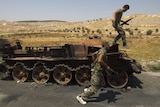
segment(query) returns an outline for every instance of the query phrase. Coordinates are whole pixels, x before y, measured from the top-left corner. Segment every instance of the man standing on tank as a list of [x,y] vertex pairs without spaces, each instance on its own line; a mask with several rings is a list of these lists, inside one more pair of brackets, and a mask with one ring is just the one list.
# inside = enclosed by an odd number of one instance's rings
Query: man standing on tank
[[125,22],[121,20],[123,13],[123,12],[127,12],[125,11],[129,10],[130,6],[127,4],[123,6],[123,8],[116,10],[113,15],[112,25],[118,33],[118,34],[115,38],[113,42],[113,45],[116,44],[117,41],[121,38],[122,38],[123,46],[123,47],[128,48],[129,48],[126,42],[126,36],[121,24],[119,23],[121,22]]
[[97,93],[97,92],[101,87],[105,86],[105,80],[103,75],[103,71],[106,70],[109,72],[109,71],[113,71],[106,63],[107,57],[106,53],[109,48],[109,42],[105,41],[102,42],[102,48],[98,50],[100,51],[95,52],[93,56],[95,56],[95,60],[94,58],[92,65],[91,63],[91,86],[89,88],[85,88],[83,93],[82,93],[75,98],[82,104],[87,104],[87,100],[88,98],[96,93]]

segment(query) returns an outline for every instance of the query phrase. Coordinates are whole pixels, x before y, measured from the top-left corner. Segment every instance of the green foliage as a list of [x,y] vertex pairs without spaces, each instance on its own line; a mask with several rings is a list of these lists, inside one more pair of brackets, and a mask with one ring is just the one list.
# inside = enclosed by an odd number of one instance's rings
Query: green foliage
[[2,37],[3,39],[4,35],[0,35],[0,37]]
[[87,29],[87,33],[90,33],[90,29]]
[[132,35],[134,34],[133,31],[130,31],[129,34]]
[[135,28],[135,31],[138,31],[138,28]]
[[153,31],[152,30],[148,30],[146,33],[147,35],[151,35]]
[[89,35],[86,34],[82,35],[82,37],[89,37],[87,36]]
[[66,29],[63,30],[63,32],[69,32],[70,30],[66,28]]
[[124,29],[128,32],[129,32],[130,35],[133,35],[133,31],[131,29],[127,28],[128,29]]
[[137,35],[142,35],[141,31],[136,32],[139,34]]
[[155,72],[158,71],[160,71],[160,62],[156,63],[158,64],[149,65],[150,69]]
[[96,33],[102,34],[102,31],[99,29],[98,28],[96,32],[98,32]]
[[158,31],[159,33],[159,29],[155,29],[156,34]]

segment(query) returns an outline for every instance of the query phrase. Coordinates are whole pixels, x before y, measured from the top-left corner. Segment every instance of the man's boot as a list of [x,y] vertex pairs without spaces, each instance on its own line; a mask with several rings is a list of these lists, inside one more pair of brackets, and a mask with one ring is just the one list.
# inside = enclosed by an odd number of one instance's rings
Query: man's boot
[[126,43],[125,41],[123,44],[123,46],[124,48],[129,49],[129,47]]

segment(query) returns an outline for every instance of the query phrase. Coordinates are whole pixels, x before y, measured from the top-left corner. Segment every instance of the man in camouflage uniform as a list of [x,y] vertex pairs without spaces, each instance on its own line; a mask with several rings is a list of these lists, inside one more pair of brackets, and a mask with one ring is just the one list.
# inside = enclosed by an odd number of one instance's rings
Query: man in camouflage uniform
[[107,59],[106,51],[109,49],[109,43],[107,41],[103,41],[105,42],[102,42],[102,47],[98,52],[97,50],[96,54],[94,53],[96,56],[92,64],[91,65],[91,72],[92,70],[91,75],[92,75],[91,80],[91,86],[88,88],[84,89],[84,92],[76,97],[76,98],[81,104],[85,104],[87,103],[86,100],[91,96],[95,94],[101,87],[105,86],[105,81],[102,71],[104,70],[111,71],[111,68],[105,63]]
[[118,41],[121,37],[123,42],[123,47],[128,48],[129,48],[126,43],[126,36],[121,24],[119,23],[121,22],[125,22],[121,20],[123,13],[123,12],[127,12],[125,11],[129,10],[129,5],[124,5],[122,9],[119,9],[115,11],[113,16],[112,25],[118,33],[118,34],[115,38],[113,42],[113,45],[116,44],[117,40]]

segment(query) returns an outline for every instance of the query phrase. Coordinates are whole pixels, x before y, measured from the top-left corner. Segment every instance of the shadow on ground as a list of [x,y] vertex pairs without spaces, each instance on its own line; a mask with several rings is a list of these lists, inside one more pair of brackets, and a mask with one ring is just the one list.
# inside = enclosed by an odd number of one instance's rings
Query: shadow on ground
[[[110,103],[116,103],[117,100],[122,99],[124,98],[120,97],[119,96],[125,92],[126,92],[130,91],[126,88],[129,86],[133,89],[136,88],[143,89],[142,84],[144,83],[135,76],[133,75],[131,76],[129,76],[129,80],[127,85],[125,85],[127,86],[121,89],[113,89],[113,88],[109,86],[108,85],[105,89],[101,89],[100,91],[101,91],[98,96],[94,97],[92,97],[87,101],[90,102],[99,102],[108,101],[108,105]],[[108,89],[106,88],[108,87]]]

